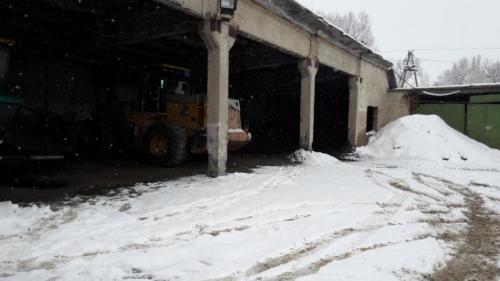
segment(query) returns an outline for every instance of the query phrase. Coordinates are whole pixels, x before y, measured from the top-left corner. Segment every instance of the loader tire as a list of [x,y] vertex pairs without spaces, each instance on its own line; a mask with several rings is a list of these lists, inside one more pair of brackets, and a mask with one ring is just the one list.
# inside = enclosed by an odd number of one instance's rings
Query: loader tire
[[144,152],[147,162],[154,165],[173,167],[181,165],[185,160],[187,156],[187,136],[185,130],[178,126],[160,124],[162,125],[155,125],[148,130],[144,136]]

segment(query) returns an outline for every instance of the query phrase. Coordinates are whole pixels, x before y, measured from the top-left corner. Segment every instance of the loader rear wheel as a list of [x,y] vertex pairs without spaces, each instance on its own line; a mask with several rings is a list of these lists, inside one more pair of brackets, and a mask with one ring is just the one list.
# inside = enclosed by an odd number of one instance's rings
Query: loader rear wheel
[[187,138],[186,133],[184,129],[178,126],[168,125],[155,125],[148,130],[144,137],[144,152],[148,162],[152,164],[172,167],[181,165],[185,160],[187,156],[187,148],[186,150]]

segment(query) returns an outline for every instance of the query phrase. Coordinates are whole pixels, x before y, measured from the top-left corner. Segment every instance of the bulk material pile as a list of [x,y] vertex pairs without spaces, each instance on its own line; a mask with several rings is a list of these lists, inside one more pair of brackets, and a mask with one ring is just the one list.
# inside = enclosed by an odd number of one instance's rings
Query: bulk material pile
[[[37,205],[24,207],[8,202],[0,202],[0,279],[5,280],[248,280],[327,280],[374,281],[421,280],[453,259],[457,242],[452,239],[471,228],[464,213],[469,211],[465,189],[484,198],[484,205],[494,207],[500,199],[500,174],[489,170],[465,171],[436,166],[426,170],[399,165],[389,168],[374,162],[344,163],[324,154],[299,151],[292,155],[289,166],[259,168],[251,173],[234,173],[215,179],[199,176],[151,184],[140,184],[115,195],[73,199],[55,206]],[[365,156],[385,158],[425,157],[440,162],[445,154],[451,162],[460,162],[463,156],[471,166],[483,157],[497,153],[450,130],[439,119],[416,116],[396,121],[380,132],[371,143],[359,151]],[[425,147],[428,151],[423,154],[418,151]]]
[[480,168],[491,169],[500,169],[500,151],[488,147],[462,134],[449,126],[440,117],[433,115],[412,115],[394,121],[383,128],[375,135],[371,138],[368,145],[357,149],[357,154],[363,159],[389,160],[424,161],[451,166]]

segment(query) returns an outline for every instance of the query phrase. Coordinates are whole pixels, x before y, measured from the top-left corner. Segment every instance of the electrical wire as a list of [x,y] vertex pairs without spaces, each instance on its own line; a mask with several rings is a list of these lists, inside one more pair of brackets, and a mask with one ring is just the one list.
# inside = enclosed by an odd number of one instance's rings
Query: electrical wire
[[[451,51],[472,51],[491,50],[499,50],[500,52],[500,47],[494,47],[492,48],[449,48],[423,49],[412,49],[413,51],[426,52],[432,52]],[[403,52],[407,52],[408,50],[409,49],[404,50],[402,49],[400,50],[382,50],[379,52],[386,53]]]
[[425,62],[442,63],[447,63],[452,64],[455,62],[451,61],[443,60],[432,59],[418,58],[421,61]]
[[[430,63],[440,63],[451,64],[455,63],[453,61],[443,60],[433,59],[429,59],[418,57],[417,58],[417,59],[423,62]],[[388,60],[394,63],[398,63],[397,62],[402,60],[403,59],[395,58],[385,58]]]
[[[426,91],[422,91],[423,94],[436,97],[443,97],[450,96],[454,95],[459,94],[463,91],[459,90],[457,91],[455,91],[448,93],[443,94],[433,93]],[[419,89],[407,81],[404,81],[404,83],[408,85],[411,89],[415,90],[419,90]],[[395,75],[399,77],[400,80],[403,80],[401,75],[394,71]]]

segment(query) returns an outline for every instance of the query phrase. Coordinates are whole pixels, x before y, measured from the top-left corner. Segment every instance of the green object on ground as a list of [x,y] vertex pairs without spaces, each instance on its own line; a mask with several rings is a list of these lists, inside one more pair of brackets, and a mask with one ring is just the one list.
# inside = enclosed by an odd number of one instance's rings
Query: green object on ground
[[24,104],[24,99],[21,97],[14,96],[10,94],[8,89],[5,87],[0,86],[0,104]]

